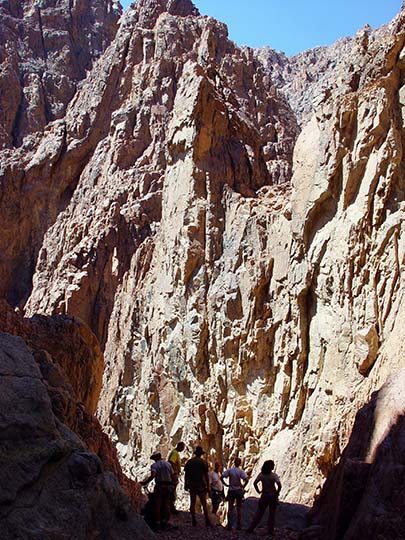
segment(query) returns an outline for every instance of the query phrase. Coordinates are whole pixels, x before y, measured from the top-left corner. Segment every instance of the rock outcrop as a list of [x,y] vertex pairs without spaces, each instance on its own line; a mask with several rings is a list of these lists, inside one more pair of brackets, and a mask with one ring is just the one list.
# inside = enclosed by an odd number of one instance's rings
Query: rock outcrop
[[66,0],[19,0],[1,0],[0,5],[0,92],[1,99],[0,116],[0,149],[19,146],[28,135],[41,132],[50,121],[63,117],[67,106],[75,94],[78,84],[92,67],[94,62],[104,51],[114,37],[121,9],[118,3],[102,0],[80,0],[73,2]]
[[286,96],[296,115],[300,125],[304,126],[310,119],[319,102],[326,99],[332,94],[336,96],[355,91],[361,86],[364,76],[368,71],[368,64],[373,63],[373,55],[378,49],[378,45],[392,34],[392,25],[385,25],[377,29],[373,29],[367,24],[352,38],[348,37],[340,39],[330,46],[317,47],[290,57],[269,47],[264,47],[253,50],[255,57],[261,62],[273,83]]
[[329,477],[312,511],[311,526],[303,536],[308,538],[358,540],[373,538],[379,539],[392,538],[404,538],[405,524],[404,475],[405,469],[405,369],[390,377],[387,382],[358,413],[350,439],[339,463]]
[[113,474],[103,471],[100,459],[83,445],[82,441],[56,417],[42,372],[21,338],[0,333],[0,478],[2,488],[0,492],[0,534],[3,539],[19,538],[28,540],[39,537],[48,540],[55,538],[75,538],[79,540],[102,536],[113,539],[153,538],[152,534],[139,516],[131,512],[126,498]]
[[[164,452],[181,439],[209,447],[209,459],[229,460],[239,453],[250,473],[267,457],[274,458],[283,479],[284,497],[291,502],[310,503],[349,441],[355,414],[388,379],[403,366],[405,335],[401,321],[405,311],[404,168],[405,47],[404,12],[378,33],[365,28],[352,40],[345,40],[330,50],[314,51],[292,60],[238,47],[228,40],[226,26],[200,14],[189,0],[141,0],[123,16],[117,35],[72,99],[63,118],[48,124],[42,138],[34,137],[16,149],[3,151],[0,207],[7,220],[1,236],[0,294],[30,315],[68,314],[82,319],[99,339],[106,361],[98,415],[115,443],[125,470],[135,476],[157,446]],[[329,59],[337,53],[335,66]]]
[[104,365],[103,357],[97,339],[83,322],[68,316],[58,315],[48,317],[37,315],[30,319],[24,318],[13,310],[6,302],[0,300],[0,332],[9,334],[23,338],[38,365],[51,402],[53,414],[61,422],[78,436],[87,449],[96,454],[104,470],[114,474],[125,493],[133,510],[139,511],[145,501],[145,497],[141,492],[140,485],[124,475],[118,459],[117,452],[107,435],[103,431],[99,421],[94,415],[100,394]]

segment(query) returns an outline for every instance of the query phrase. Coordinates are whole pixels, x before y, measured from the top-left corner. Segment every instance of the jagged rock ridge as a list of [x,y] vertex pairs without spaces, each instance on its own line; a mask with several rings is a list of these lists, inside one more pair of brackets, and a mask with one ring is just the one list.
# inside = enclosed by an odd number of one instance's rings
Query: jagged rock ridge
[[73,97],[78,84],[86,75],[86,70],[90,70],[94,62],[104,51],[114,37],[121,10],[118,4],[108,1],[91,1],[81,0],[74,2],[63,0],[38,1],[34,0],[1,0],[0,5],[0,93],[1,97],[0,120],[0,149],[21,145],[25,137],[43,129],[50,121],[63,117],[67,106]]
[[[67,313],[81,317],[99,337],[107,360],[99,414],[114,440],[126,470],[136,473],[144,457],[158,445],[164,451],[181,438],[190,443],[201,442],[211,449],[210,458],[229,459],[239,452],[250,471],[267,455],[277,460],[288,500],[309,502],[340,456],[349,437],[355,413],[403,362],[403,278],[404,253],[403,108],[404,35],[402,14],[380,34],[343,43],[353,65],[340,85],[321,94],[312,106],[316,113],[304,128],[291,155],[299,129],[293,113],[261,55],[228,42],[225,26],[211,19],[199,16],[191,2],[144,1],[125,14],[115,39],[73,99],[64,118],[48,126],[41,140],[3,154],[2,210],[10,216],[1,240],[4,254],[0,268],[2,294],[14,303],[26,304],[27,313]],[[308,80],[294,88],[311,96],[317,93]],[[303,109],[296,110],[300,122],[310,112],[307,98]]]

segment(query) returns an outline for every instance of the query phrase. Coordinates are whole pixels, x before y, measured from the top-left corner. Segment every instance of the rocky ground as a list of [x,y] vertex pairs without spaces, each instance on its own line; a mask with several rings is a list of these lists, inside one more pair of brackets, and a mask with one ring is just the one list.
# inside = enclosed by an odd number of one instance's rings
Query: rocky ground
[[[157,533],[158,537],[170,540],[182,540],[186,538],[189,540],[207,540],[207,538],[218,540],[222,539],[227,540],[236,540],[249,539],[253,540],[256,538],[268,537],[264,521],[252,534],[247,533],[245,529],[241,531],[234,530],[228,531],[225,527],[221,525],[218,519],[215,520],[215,525],[211,528],[207,528],[204,524],[204,520],[202,514],[197,514],[197,519],[198,525],[194,528],[191,523],[190,513],[182,511],[177,515],[172,517],[171,522],[172,526],[166,531]],[[274,540],[294,540],[299,538],[299,532],[287,529],[276,528],[274,537]]]

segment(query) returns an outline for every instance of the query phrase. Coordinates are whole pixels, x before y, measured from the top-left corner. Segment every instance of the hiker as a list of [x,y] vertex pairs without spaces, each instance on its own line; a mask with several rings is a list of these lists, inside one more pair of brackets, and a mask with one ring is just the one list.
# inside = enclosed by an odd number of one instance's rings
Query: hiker
[[[266,460],[263,464],[261,471],[255,479],[253,484],[256,490],[260,495],[257,511],[250,525],[247,530],[247,532],[251,533],[259,523],[263,516],[267,508],[269,508],[268,521],[268,534],[273,536],[274,532],[276,506],[277,508],[279,494],[281,490],[281,483],[278,475],[273,472],[275,464],[273,460]],[[259,483],[261,483],[261,490],[259,490]]]
[[221,475],[223,468],[222,463],[216,462],[214,468],[214,470],[209,472],[209,482],[210,492],[212,504],[212,513],[216,515],[220,504],[224,499],[224,489],[223,484],[221,481]]
[[173,489],[171,495],[171,514],[177,514],[180,512],[175,508],[176,495],[176,491],[181,471],[181,459],[180,454],[185,448],[185,442],[180,441],[176,446],[170,453],[168,457],[168,462],[172,465],[174,473],[173,480]]
[[[227,496],[228,503],[227,526],[228,531],[232,529],[231,520],[231,515],[233,507],[236,501],[237,515],[237,530],[241,530],[242,526],[242,505],[244,497],[244,489],[248,482],[248,478],[245,472],[240,468],[241,464],[241,459],[237,457],[234,461],[234,466],[225,470],[221,478],[222,483],[229,488]],[[224,479],[229,478],[229,484],[225,483]]]
[[195,508],[197,496],[199,497],[203,509],[206,526],[208,527],[212,526],[209,516],[207,502],[207,494],[209,490],[208,465],[206,460],[201,457],[205,453],[201,446],[196,446],[194,453],[195,457],[188,460],[185,465],[185,490],[190,492],[190,512],[193,526],[197,525],[195,513]]
[[171,492],[173,485],[173,478],[174,472],[171,464],[167,461],[163,460],[160,452],[156,452],[152,454],[151,458],[154,462],[151,466],[151,472],[149,477],[140,483],[143,486],[145,486],[154,479],[155,480],[154,495],[154,521],[156,530],[160,526],[162,530],[166,530],[170,515],[170,508]]

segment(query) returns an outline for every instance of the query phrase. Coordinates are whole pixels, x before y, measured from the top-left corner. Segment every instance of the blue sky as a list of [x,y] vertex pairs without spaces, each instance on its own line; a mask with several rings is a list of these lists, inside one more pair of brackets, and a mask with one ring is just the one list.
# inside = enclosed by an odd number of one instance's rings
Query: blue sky
[[[374,27],[388,22],[399,12],[403,0],[339,0],[335,1],[319,0],[195,0],[194,3],[203,15],[210,15],[227,24],[230,38],[240,45],[248,45],[254,47],[268,45],[289,55],[320,45],[330,45],[340,37],[355,35],[356,31],[367,23]],[[122,3],[125,7],[130,3],[127,1]]]

